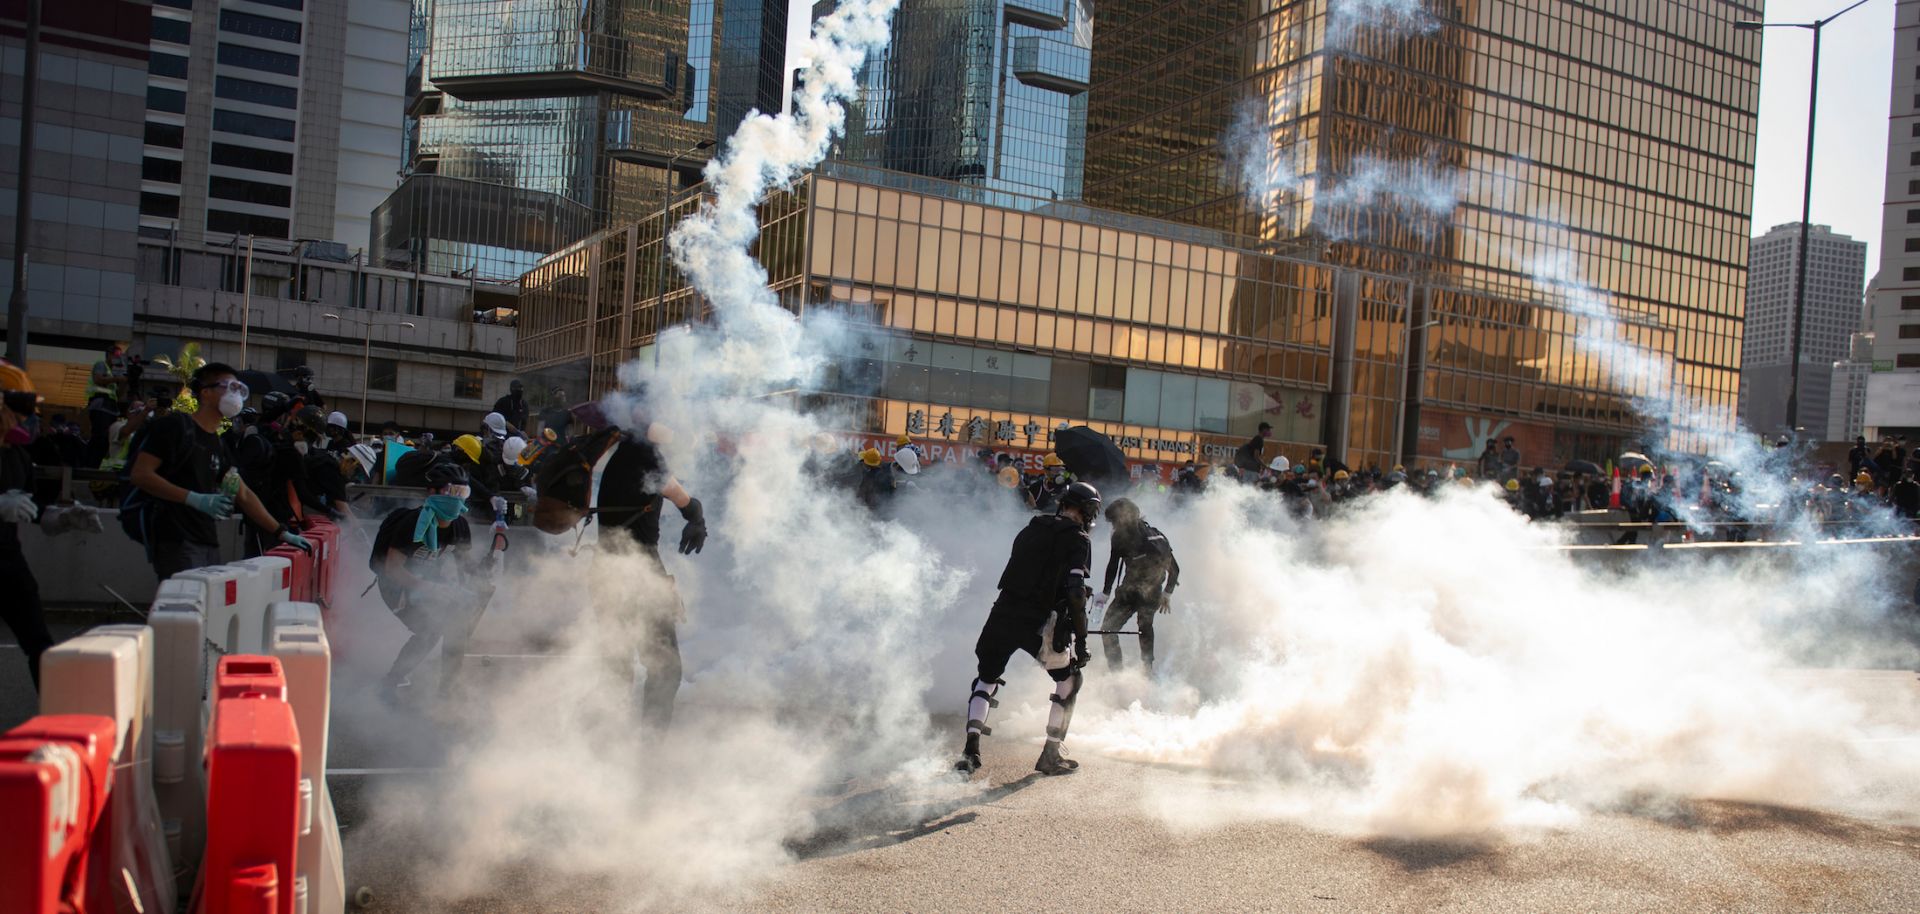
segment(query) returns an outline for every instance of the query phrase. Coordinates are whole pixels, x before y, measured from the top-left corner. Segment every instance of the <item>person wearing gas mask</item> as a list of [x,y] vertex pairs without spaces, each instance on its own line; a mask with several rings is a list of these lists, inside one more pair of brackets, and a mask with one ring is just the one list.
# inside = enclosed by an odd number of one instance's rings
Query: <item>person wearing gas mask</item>
[[194,373],[187,387],[199,400],[194,413],[171,412],[153,420],[135,458],[128,480],[151,500],[142,523],[151,563],[161,581],[183,571],[221,563],[215,521],[239,510],[260,530],[269,531],[273,540],[310,551],[310,543],[273,517],[257,495],[233,469],[231,456],[217,433],[221,420],[239,415],[249,391],[231,366],[209,362]]
[[1051,513],[1057,508],[1059,499],[1073,480],[1059,455],[1048,453],[1043,459],[1042,473],[1027,483],[1027,495],[1029,503],[1037,511]]
[[480,558],[473,553],[471,529],[466,518],[470,493],[467,473],[448,459],[431,464],[425,471],[426,497],[421,505],[397,509],[383,520],[374,537],[369,563],[382,600],[411,633],[379,687],[382,698],[394,701],[412,673],[438,643],[442,645],[441,690],[445,694],[464,651],[467,633],[489,595],[481,577]]
[[1015,538],[1008,563],[998,581],[999,593],[974,648],[978,664],[967,708],[965,746],[956,770],[969,775],[981,768],[980,737],[991,733],[987,720],[1007,666],[1016,650],[1035,656],[1055,683],[1043,750],[1034,769],[1045,775],[1065,775],[1077,770],[1079,764],[1061,754],[1090,653],[1086,641],[1091,548],[1090,532],[1100,513],[1101,495],[1093,485],[1076,481],[1060,495],[1056,514],[1035,517]]
[[[534,525],[543,532],[559,535],[574,530],[583,519],[597,524],[596,560],[618,561],[620,556],[637,554],[651,574],[650,581],[625,580],[619,589],[604,588],[595,594],[597,615],[621,675],[631,675],[634,659],[646,672],[640,703],[641,728],[656,735],[670,728],[683,669],[676,630],[686,611],[660,553],[660,519],[666,504],[672,503],[684,521],[678,550],[682,556],[700,553],[709,535],[703,507],[673,476],[659,447],[671,440],[671,432],[639,412],[618,423],[605,416],[582,416],[583,423],[602,430],[564,445],[538,471]],[[615,576],[615,571],[592,576],[603,582]]]
[[[1128,498],[1120,498],[1106,509],[1106,518],[1113,526],[1110,541],[1110,558],[1105,571],[1102,593],[1094,597],[1094,608],[1106,608],[1101,628],[1109,632],[1121,630],[1130,618],[1136,618],[1142,663],[1150,677],[1154,666],[1154,616],[1170,612],[1170,597],[1178,583],[1179,568],[1169,541],[1163,533],[1146,522],[1138,507]],[[1103,634],[1103,646],[1109,669],[1118,670],[1123,662],[1119,636]],[[1116,577],[1120,588],[1115,596]]]
[[294,379],[295,397],[303,402],[305,406],[320,410],[325,408],[325,398],[313,387],[315,372],[310,367],[303,365],[294,369]]

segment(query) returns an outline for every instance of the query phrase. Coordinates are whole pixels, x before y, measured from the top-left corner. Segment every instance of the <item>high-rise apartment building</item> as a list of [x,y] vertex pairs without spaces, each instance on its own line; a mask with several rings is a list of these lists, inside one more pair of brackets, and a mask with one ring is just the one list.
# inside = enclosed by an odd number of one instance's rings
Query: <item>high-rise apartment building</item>
[[779,110],[785,63],[785,7],[770,0],[676,0],[582,5],[571,0],[415,0],[409,56],[406,177],[376,210],[371,245],[375,262],[390,266],[507,280],[516,278],[540,258],[615,220],[634,220],[659,211],[666,194],[697,180],[713,145],[726,137],[750,108]]
[[1920,0],[1899,0],[1895,6],[1895,28],[1886,179],[1877,289],[1869,306],[1875,371],[1869,383],[1865,425],[1876,433],[1920,436]]
[[[924,0],[903,4],[893,18],[893,41],[870,55],[860,76],[862,91],[848,106],[847,132],[834,156],[837,160],[949,180],[988,189],[1058,200],[1079,200],[1083,182],[1088,84],[1094,10],[1092,0]],[[832,11],[832,2],[814,5],[815,18]]]
[[[1799,276],[1801,224],[1791,223],[1775,227],[1752,240],[1747,287],[1745,332],[1741,366],[1741,418],[1746,428],[1770,436],[1786,433],[1788,389],[1793,375],[1794,313]],[[1834,363],[1848,357],[1851,337],[1859,331],[1867,245],[1822,225],[1808,226],[1805,299],[1800,318],[1800,366],[1796,425],[1817,439],[1826,435]]]
[[338,242],[352,249],[365,244],[370,210],[393,186],[400,163],[408,0],[159,0],[153,5],[140,208],[143,234],[194,240],[225,235]]
[[1657,391],[1677,386],[1696,408],[1668,442],[1696,450],[1735,427],[1761,40],[1733,23],[1762,15],[1758,1],[1632,0],[1601,6],[1564,0],[1425,3],[1415,14],[1393,12],[1404,5],[1330,0],[1103,0],[1097,13],[1089,94],[1085,200],[1092,205],[1183,221],[1256,237],[1273,249],[1368,270],[1428,276],[1547,304],[1576,280],[1604,297],[1614,326],[1591,326],[1647,353],[1653,379],[1600,378],[1589,357],[1541,349],[1543,322],[1591,319],[1593,299],[1510,314],[1516,332],[1482,330],[1479,315],[1449,314],[1430,301],[1416,310],[1415,325],[1442,321],[1409,358],[1409,430],[1425,406],[1574,433],[1613,423],[1580,398],[1648,380]]
[[[146,93],[148,5],[140,0],[64,0],[45,4],[40,45],[31,178],[31,227],[26,278],[28,369],[55,412],[84,405],[88,369],[110,341],[127,339],[133,317],[143,110]],[[0,232],[0,259],[10,264],[15,253],[14,221],[25,54],[25,3],[0,4],[0,97],[6,109],[0,124],[0,199],[8,208]],[[0,299],[11,299],[12,271],[0,267]]]
[[1824,439],[1828,441],[1850,441],[1864,433],[1866,399],[1873,368],[1872,354],[1874,335],[1870,331],[1851,335],[1847,357],[1831,363],[1831,382],[1825,419]]

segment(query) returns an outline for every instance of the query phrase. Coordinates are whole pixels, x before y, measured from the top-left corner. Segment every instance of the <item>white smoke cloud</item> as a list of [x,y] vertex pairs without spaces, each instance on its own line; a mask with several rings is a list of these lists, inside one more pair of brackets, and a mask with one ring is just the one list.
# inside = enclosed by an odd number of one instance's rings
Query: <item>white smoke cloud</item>
[[[1236,107],[1235,116],[1221,143],[1230,173],[1251,205],[1267,211],[1278,205],[1280,195],[1296,193],[1302,181],[1290,157],[1284,155],[1274,137],[1275,125],[1265,106],[1255,99],[1245,99]],[[1291,107],[1283,102],[1281,108]]]
[[1459,204],[1461,189],[1458,174],[1429,161],[1402,159],[1396,160],[1370,155],[1362,155],[1355,158],[1345,173],[1325,180],[1325,185],[1315,199],[1315,226],[1331,240],[1350,240],[1355,233],[1327,214],[1345,208],[1357,208],[1401,217],[1423,232],[1429,233],[1446,222]]
[[1427,10],[1421,0],[1330,0],[1327,16],[1327,45],[1335,49],[1350,47],[1361,34],[1370,31],[1393,37],[1430,34],[1440,27],[1440,20]]

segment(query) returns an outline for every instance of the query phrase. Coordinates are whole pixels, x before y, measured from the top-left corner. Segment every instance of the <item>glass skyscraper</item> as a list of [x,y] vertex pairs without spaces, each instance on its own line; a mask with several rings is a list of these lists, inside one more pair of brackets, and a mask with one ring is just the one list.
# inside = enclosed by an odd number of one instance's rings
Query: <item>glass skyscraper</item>
[[[861,75],[861,94],[848,107],[847,134],[834,155],[839,161],[880,167],[998,190],[1060,200],[1078,200],[1083,182],[1087,94],[1094,12],[1092,0],[920,0],[902,5],[894,17],[892,43],[870,55]],[[831,11],[833,3],[815,4],[815,18]]]
[[[1761,38],[1732,24],[1762,14],[1758,0],[1627,0],[1602,7],[1570,0],[1496,0],[1426,4],[1415,14],[1385,15],[1389,5],[1332,0],[1103,0],[1093,46],[1085,197],[1090,204],[1245,233],[1279,250],[1343,265],[1507,292],[1523,301],[1564,291],[1546,280],[1580,279],[1605,297],[1634,343],[1654,353],[1669,377],[1701,410],[1684,421],[1707,434],[1732,431],[1738,385]],[[1417,347],[1408,385],[1478,420],[1576,428],[1588,419],[1573,404],[1538,394],[1543,383],[1606,386],[1582,352],[1545,352],[1552,311],[1511,314],[1521,332],[1496,334],[1448,323]],[[1416,321],[1447,320],[1437,301],[1426,303]]]
[[[696,147],[725,139],[749,107],[779,109],[781,83],[746,77],[747,101],[737,101],[728,79],[715,79],[716,46],[724,32],[727,67],[784,74],[785,8],[770,12],[770,0],[616,0],[588,4],[572,0],[416,0],[408,101],[408,167],[406,179],[375,212],[372,249],[376,262],[437,273],[475,271],[480,278],[514,279],[550,253],[608,224],[637,220],[660,210],[665,194],[696,181],[710,151]],[[727,11],[738,6],[739,32],[726,31]]]

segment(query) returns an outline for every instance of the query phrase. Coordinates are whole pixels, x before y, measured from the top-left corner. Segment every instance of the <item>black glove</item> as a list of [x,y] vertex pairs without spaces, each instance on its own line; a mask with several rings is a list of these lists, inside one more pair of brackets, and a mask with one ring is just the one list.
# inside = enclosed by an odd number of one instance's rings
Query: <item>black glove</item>
[[683,555],[700,553],[707,538],[707,532],[702,505],[697,498],[690,498],[687,505],[679,510],[685,522],[678,552]]

